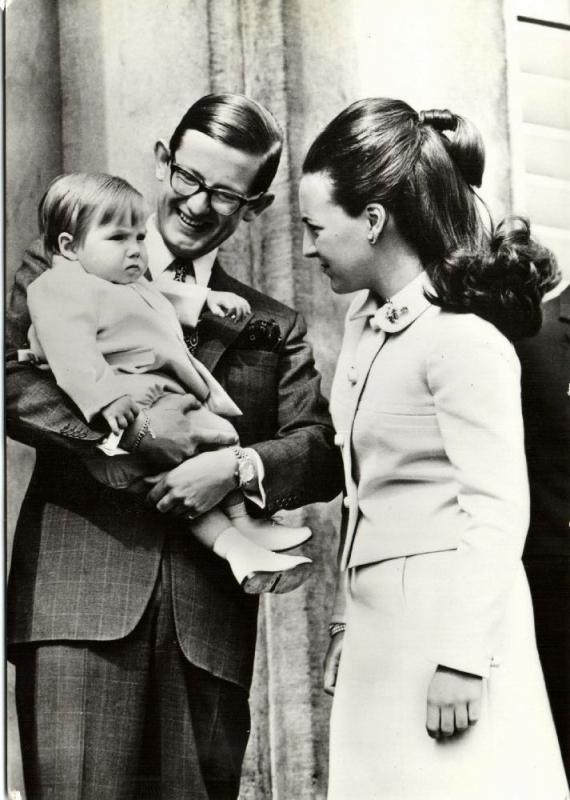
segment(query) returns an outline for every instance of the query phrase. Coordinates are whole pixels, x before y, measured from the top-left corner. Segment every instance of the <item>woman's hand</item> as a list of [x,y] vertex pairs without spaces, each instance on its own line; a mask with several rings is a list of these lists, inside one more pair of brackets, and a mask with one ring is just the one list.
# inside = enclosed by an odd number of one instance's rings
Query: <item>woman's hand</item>
[[330,695],[334,695],[338,670],[343,645],[344,635],[344,631],[336,634],[331,638],[324,662],[324,674],[323,687],[325,692]]
[[476,723],[480,715],[482,688],[482,677],[458,671],[439,665],[429,685],[427,697],[427,705],[426,726],[428,735],[433,738],[449,737],[460,734],[466,730],[468,726]]

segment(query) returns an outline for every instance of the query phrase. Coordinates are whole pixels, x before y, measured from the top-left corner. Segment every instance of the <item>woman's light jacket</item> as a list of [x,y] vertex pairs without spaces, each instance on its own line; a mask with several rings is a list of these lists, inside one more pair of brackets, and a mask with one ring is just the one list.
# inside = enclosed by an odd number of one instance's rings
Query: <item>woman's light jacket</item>
[[[520,367],[513,346],[493,325],[474,315],[449,313],[429,303],[423,291],[431,288],[424,272],[380,308],[370,292],[358,293],[348,311],[343,343],[333,383],[331,409],[344,464],[346,488],[344,536],[340,556],[341,571],[387,559],[456,548],[455,570],[436,587],[441,596],[440,631],[430,656],[436,663],[485,676],[492,662],[500,660],[500,624],[512,578],[521,555],[528,524],[528,491],[520,400]],[[342,619],[344,599],[340,591],[332,619]]]

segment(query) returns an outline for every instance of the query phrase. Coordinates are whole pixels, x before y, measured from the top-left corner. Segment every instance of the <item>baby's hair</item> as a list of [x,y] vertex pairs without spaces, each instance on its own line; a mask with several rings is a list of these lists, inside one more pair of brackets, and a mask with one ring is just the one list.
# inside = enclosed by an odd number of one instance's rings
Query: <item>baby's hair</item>
[[55,178],[50,184],[39,205],[38,214],[40,232],[48,252],[56,255],[59,251],[58,237],[63,232],[70,234],[76,244],[81,244],[89,229],[95,226],[102,226],[118,219],[130,225],[137,225],[143,223],[146,217],[143,196],[122,178],[101,173],[71,173]]

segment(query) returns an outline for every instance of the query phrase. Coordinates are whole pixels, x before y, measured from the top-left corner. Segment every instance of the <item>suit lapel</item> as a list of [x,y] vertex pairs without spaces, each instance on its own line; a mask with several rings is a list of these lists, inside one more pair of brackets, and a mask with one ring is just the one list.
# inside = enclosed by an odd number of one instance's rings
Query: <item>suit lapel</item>
[[[199,343],[196,355],[209,370],[213,371],[224,353],[244,329],[252,318],[254,314],[249,314],[237,323],[226,317],[222,318],[215,315],[210,312],[204,312],[200,319],[199,326]],[[210,288],[216,291],[229,291],[243,296],[243,287],[223,270],[216,260],[209,284]]]

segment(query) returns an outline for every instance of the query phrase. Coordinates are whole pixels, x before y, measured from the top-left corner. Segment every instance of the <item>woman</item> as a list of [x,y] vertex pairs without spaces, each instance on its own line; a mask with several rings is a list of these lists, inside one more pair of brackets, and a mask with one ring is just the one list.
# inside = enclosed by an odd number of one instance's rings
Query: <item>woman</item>
[[333,385],[331,407],[345,466],[346,512],[338,589],[325,668],[325,688],[334,693],[331,732],[329,800],[563,800],[566,787],[534,642],[532,611],[520,559],[528,522],[528,493],[521,418],[518,362],[510,340],[536,333],[541,321],[540,298],[558,277],[551,255],[531,239],[528,224],[519,218],[486,233],[472,187],[481,185],[485,155],[479,134],[468,121],[447,111],[416,112],[402,101],[371,98],[351,105],[329,124],[312,145],[305,160],[300,192],[305,256],[317,258],[335,293],[359,291],[348,311],[344,340]]

